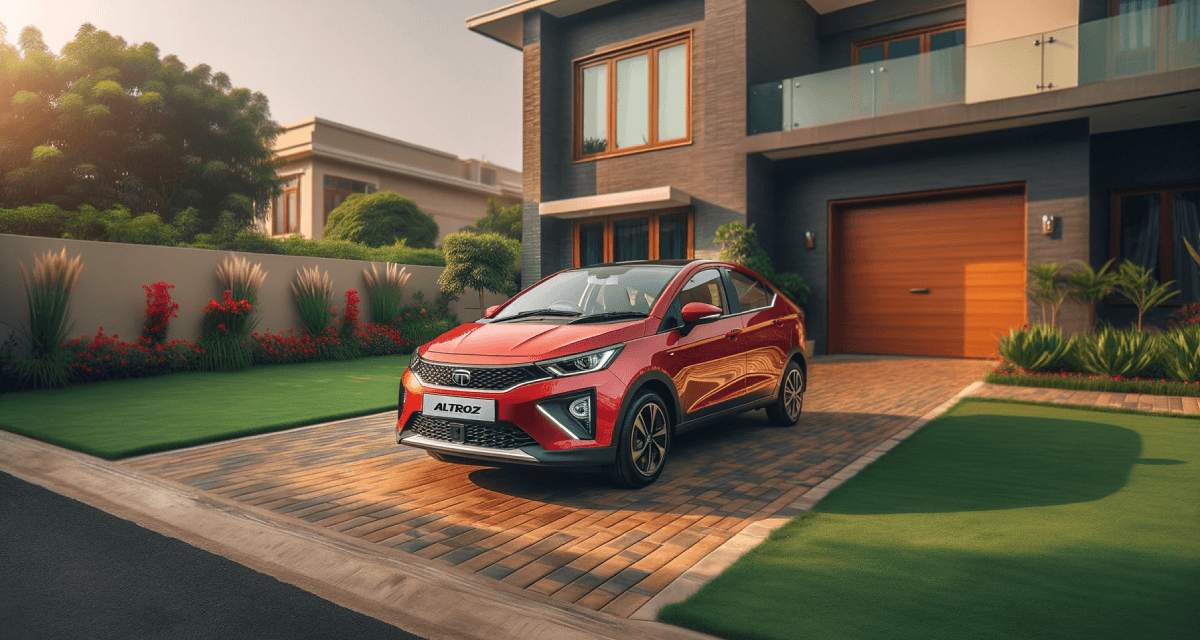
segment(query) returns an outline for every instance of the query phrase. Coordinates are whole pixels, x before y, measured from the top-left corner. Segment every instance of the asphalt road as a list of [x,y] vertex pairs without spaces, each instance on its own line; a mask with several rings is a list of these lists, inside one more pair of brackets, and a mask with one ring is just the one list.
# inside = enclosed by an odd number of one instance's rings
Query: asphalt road
[[77,638],[126,640],[145,639],[270,639],[333,638],[422,640],[417,636],[337,605],[234,562],[157,533],[6,474],[0,473],[0,638],[7,640]]

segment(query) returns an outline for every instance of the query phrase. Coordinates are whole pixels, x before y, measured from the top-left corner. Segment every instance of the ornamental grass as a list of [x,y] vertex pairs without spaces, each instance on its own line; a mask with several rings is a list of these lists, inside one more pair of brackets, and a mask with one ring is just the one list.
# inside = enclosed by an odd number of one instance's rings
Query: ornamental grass
[[292,286],[301,317],[304,330],[313,337],[322,336],[332,325],[337,313],[331,305],[334,295],[332,281],[327,271],[323,273],[315,266],[310,269],[303,268],[297,271],[297,277]]
[[223,289],[230,291],[234,300],[247,300],[252,308],[250,321],[252,327],[257,321],[258,293],[267,275],[262,269],[261,263],[251,264],[245,257],[233,256],[225,259],[217,268],[216,275]]
[[364,269],[364,279],[367,285],[372,322],[379,324],[395,324],[400,316],[403,290],[411,275],[405,268],[393,263],[388,263],[382,276],[378,271],[377,265],[372,264],[370,270]]
[[27,388],[58,388],[66,386],[70,380],[70,364],[61,347],[69,331],[69,297],[82,272],[82,257],[67,258],[65,246],[60,253],[47,252],[36,258],[31,274],[20,261],[20,271],[26,291],[30,322],[24,329],[27,351],[26,357],[16,364],[17,385]]

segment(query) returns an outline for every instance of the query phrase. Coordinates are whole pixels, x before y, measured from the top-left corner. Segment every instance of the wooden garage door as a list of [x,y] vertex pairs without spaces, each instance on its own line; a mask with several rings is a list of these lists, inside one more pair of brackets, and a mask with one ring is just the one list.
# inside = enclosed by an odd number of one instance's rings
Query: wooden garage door
[[997,338],[1025,321],[1025,200],[1023,187],[864,202],[835,203],[831,210],[830,352],[927,355],[982,358],[995,356]]

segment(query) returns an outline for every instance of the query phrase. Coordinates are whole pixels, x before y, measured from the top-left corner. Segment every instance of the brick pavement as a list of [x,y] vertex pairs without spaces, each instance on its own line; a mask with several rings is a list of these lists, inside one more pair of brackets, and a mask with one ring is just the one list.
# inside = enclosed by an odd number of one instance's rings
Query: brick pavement
[[969,395],[983,397],[1010,398],[1022,400],[1102,407],[1121,408],[1182,414],[1187,415],[1200,415],[1200,398],[1112,392],[1078,391],[1044,388],[1023,387],[992,384],[984,384]]
[[594,610],[627,617],[692,566],[750,524],[769,517],[794,515],[789,504],[971,383],[983,379],[988,361],[906,357],[832,356],[812,359],[809,388],[800,424],[788,429],[771,428],[761,410],[678,437],[662,477],[653,486],[633,492],[611,488],[596,476],[526,468],[497,468],[443,464],[394,442],[394,412],[126,460],[122,464],[378,544],[405,551]]

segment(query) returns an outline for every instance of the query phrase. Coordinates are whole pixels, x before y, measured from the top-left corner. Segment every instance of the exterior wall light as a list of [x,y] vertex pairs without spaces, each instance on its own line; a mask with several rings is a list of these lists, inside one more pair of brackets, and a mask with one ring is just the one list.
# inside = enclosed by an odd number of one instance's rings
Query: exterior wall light
[[1058,225],[1058,217],[1048,215],[1044,215],[1042,219],[1042,233],[1045,235],[1050,235],[1054,233]]
[[815,249],[815,235],[812,231],[805,232],[805,247],[810,250]]

